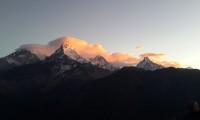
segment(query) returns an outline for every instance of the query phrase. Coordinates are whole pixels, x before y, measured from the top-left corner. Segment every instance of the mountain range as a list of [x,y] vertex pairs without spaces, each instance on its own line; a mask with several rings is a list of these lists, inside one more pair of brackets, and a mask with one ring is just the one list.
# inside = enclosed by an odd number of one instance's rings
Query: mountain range
[[33,52],[26,49],[19,49],[13,53],[0,59],[0,119],[4,120],[13,119],[27,119],[31,120],[54,119],[64,119],[75,120],[79,119],[96,120],[128,120],[132,119],[137,120],[169,120],[173,118],[178,118],[187,113],[187,104],[194,100],[200,101],[200,70],[195,69],[167,68],[153,62],[148,58],[146,57],[134,67],[134,66],[119,68],[108,62],[104,57],[97,55],[96,57],[87,59],[77,53],[73,47],[68,44],[61,44],[50,56],[46,56],[45,59],[41,60],[36,53]]
[[[32,52],[32,51],[25,49],[18,49],[14,52],[7,56],[2,58],[0,58],[0,70],[4,70],[13,68],[14,67],[21,66],[34,63],[44,61],[42,62],[58,60],[61,61],[66,62],[67,59],[71,59],[82,64],[83,63],[89,63],[96,66],[100,68],[106,69],[112,71],[119,69],[119,68],[112,64],[108,62],[105,58],[100,55],[95,56],[97,57],[91,58],[90,57],[87,61],[83,56],[80,56],[70,45],[66,44],[62,44],[54,53],[49,56],[46,56],[44,60],[37,56],[42,56],[41,54]],[[145,69],[146,70],[153,70],[165,68],[162,66],[152,62],[148,57],[144,57],[144,59],[140,62],[138,63],[136,67]]]

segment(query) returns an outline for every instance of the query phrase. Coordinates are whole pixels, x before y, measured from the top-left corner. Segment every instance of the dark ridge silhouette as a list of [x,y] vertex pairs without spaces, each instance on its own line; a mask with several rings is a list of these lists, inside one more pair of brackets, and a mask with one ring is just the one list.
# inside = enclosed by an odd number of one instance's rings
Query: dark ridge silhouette
[[165,120],[169,120],[172,118],[178,118],[188,112],[186,107],[189,102],[195,100],[200,102],[200,71],[193,69],[186,69],[166,68],[153,71],[146,71],[146,70],[133,67],[126,67],[112,73],[104,69],[101,69],[90,64],[83,64],[77,63],[77,67],[56,76],[54,67],[59,64],[56,62],[38,62],[33,64],[21,66],[13,69],[0,71],[0,107],[1,119],[27,119],[32,120],[53,119],[64,119],[75,120],[79,119],[98,120]]

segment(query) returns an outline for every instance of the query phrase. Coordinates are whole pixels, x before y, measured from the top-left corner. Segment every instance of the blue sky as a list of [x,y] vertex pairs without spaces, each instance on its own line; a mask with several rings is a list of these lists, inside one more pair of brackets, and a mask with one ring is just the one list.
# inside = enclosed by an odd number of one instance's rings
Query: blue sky
[[[0,0],[0,58],[12,52],[21,45],[31,43],[46,44],[50,41],[63,36],[69,36],[84,40],[90,43],[96,44],[97,43],[101,44],[109,53],[119,52],[138,55],[146,53],[162,53],[168,55],[162,59],[167,60],[177,61],[184,65],[190,65],[195,68],[200,68],[200,54],[199,56],[200,48],[200,1],[198,0]],[[144,46],[144,49],[139,51],[135,50],[135,46]]]

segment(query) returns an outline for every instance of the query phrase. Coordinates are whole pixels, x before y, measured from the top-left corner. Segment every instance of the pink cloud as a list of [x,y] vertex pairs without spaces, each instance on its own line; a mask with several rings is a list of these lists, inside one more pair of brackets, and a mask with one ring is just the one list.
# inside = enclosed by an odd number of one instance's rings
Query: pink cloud
[[145,54],[141,54],[140,57],[141,58],[147,57],[151,59],[158,60],[159,60],[163,57],[167,55],[166,54],[158,53],[143,53]]

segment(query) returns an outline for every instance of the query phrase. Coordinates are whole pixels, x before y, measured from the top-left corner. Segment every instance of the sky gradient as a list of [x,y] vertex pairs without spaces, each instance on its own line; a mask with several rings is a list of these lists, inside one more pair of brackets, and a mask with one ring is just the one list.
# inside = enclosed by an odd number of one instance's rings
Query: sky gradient
[[69,36],[80,39],[92,44],[101,44],[107,52],[112,53],[117,52],[131,54],[138,56],[142,54],[148,53],[167,54],[161,59],[180,62],[184,67],[190,66],[200,69],[200,54],[199,56],[200,48],[200,1],[198,0],[55,0],[0,0],[0,58],[12,52],[23,44],[30,44],[34,43],[41,44],[46,44],[50,41],[63,36]]

